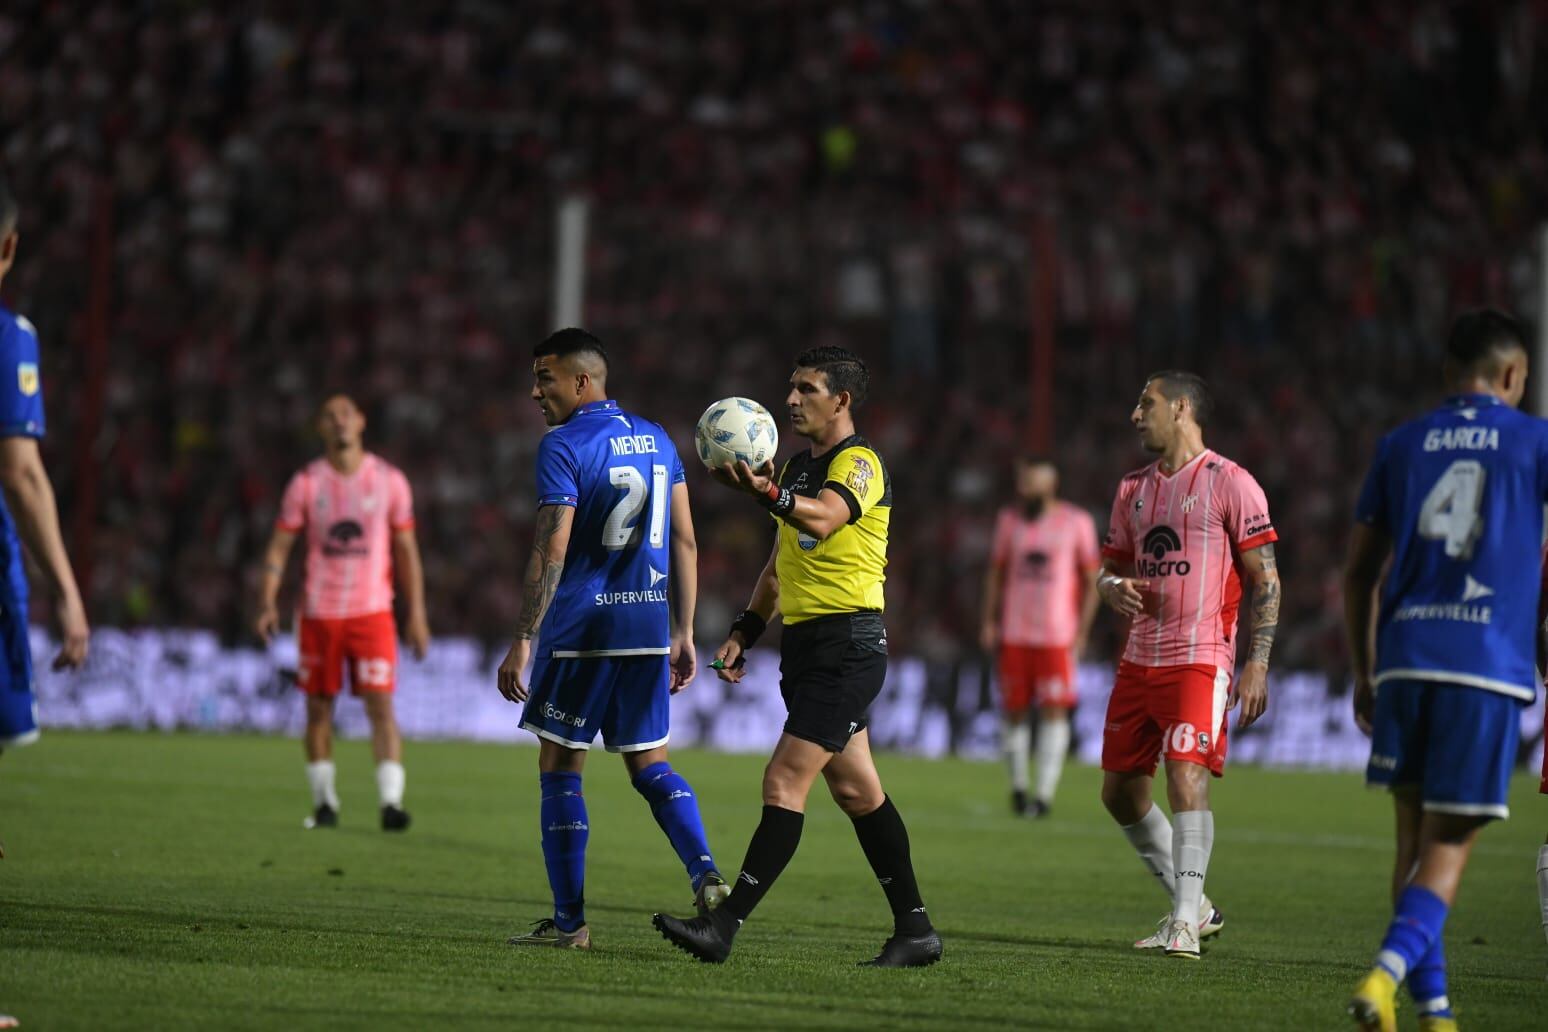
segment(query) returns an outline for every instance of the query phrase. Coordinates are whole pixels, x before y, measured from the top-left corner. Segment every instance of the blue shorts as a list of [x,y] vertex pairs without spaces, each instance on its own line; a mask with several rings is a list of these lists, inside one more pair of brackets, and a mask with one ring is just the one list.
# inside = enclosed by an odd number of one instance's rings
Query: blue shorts
[[1366,777],[1368,786],[1419,786],[1424,810],[1499,818],[1508,817],[1508,787],[1517,756],[1522,702],[1498,692],[1441,682],[1389,680],[1378,686],[1372,734],[1372,749]]
[[33,672],[26,628],[12,629],[6,621],[0,623],[0,663],[0,748],[30,744],[39,737],[35,696],[33,692]]
[[600,730],[605,747],[611,752],[638,752],[665,745],[669,737],[670,709],[669,657],[665,655],[570,658],[539,658],[534,662],[529,695],[520,726],[551,742],[573,749],[588,749]]

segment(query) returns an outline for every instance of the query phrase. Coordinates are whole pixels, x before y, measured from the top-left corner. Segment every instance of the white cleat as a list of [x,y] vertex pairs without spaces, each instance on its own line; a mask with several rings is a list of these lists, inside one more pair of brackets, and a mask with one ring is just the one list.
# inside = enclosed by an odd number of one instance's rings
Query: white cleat
[[711,871],[704,876],[696,893],[693,904],[699,917],[708,916],[709,912],[718,907],[730,896],[732,889],[725,881],[718,871]]
[[1159,920],[1155,931],[1150,935],[1134,942],[1134,948],[1142,950],[1159,949],[1164,948],[1167,944],[1172,922],[1172,916],[1169,912]]
[[[1206,897],[1201,908],[1198,935],[1200,942],[1219,934],[1224,924],[1223,914]],[[1133,943],[1134,948],[1145,950],[1166,948],[1169,942],[1174,917],[1169,913],[1158,921],[1155,932]]]
[[1168,942],[1165,948],[1166,956],[1197,960],[1200,959],[1200,944],[1198,928],[1189,922],[1182,920],[1176,920],[1171,923]]

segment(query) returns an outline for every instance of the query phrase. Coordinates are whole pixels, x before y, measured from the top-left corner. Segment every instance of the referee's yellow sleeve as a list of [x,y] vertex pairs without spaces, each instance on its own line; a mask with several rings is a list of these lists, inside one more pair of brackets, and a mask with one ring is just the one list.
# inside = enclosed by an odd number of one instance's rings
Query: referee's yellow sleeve
[[860,507],[856,519],[871,509],[884,495],[885,488],[881,461],[875,452],[868,447],[856,446],[841,451],[829,465],[825,486],[836,485],[848,492]]

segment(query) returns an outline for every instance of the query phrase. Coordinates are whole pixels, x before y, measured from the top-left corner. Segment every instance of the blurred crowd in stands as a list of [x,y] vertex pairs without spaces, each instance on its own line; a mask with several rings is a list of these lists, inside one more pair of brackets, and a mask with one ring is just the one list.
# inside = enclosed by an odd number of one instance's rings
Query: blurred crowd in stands
[[[1105,518],[1119,475],[1144,463],[1126,418],[1148,370],[1191,366],[1214,382],[1222,405],[1208,442],[1259,475],[1279,524],[1286,611],[1277,664],[1339,673],[1338,571],[1357,482],[1379,432],[1433,400],[1440,341],[1455,309],[1493,302],[1535,317],[1533,235],[1548,211],[1548,85],[1542,3],[1025,3],[1014,0],[459,2],[15,3],[0,11],[0,161],[23,205],[21,258],[3,293],[41,329],[51,437],[45,449],[66,511],[92,497],[91,533],[72,539],[96,625],[198,625],[242,641],[251,613],[255,564],[287,475],[315,452],[310,414],[328,392],[351,391],[369,412],[368,445],[405,469],[414,487],[433,629],[502,641],[514,620],[533,511],[532,457],[544,427],[528,396],[531,347],[550,329],[555,206],[570,193],[591,198],[584,322],[611,347],[614,397],[667,425],[688,458],[701,546],[701,645],[712,646],[744,601],[771,541],[765,515],[707,480],[691,457],[691,427],[710,400],[745,393],[780,411],[792,355],[813,343],[845,343],[871,362],[875,394],[859,421],[891,466],[896,493],[887,604],[893,648],[945,662],[972,652],[988,531],[1026,437],[1038,260],[1054,254],[1054,440],[1067,496]],[[107,285],[106,362],[87,361],[88,301]],[[100,433],[80,435],[92,379],[100,386]],[[1111,655],[1120,629],[1104,618],[1097,652]]]

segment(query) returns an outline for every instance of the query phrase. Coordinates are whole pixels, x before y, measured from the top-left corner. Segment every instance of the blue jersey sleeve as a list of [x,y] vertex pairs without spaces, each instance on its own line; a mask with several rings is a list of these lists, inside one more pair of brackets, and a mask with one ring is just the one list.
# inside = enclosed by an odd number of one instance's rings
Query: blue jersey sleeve
[[671,481],[674,485],[678,483],[683,483],[686,479],[686,473],[679,454],[676,450],[675,445],[671,445]]
[[1391,530],[1389,502],[1386,478],[1386,460],[1388,449],[1388,438],[1384,437],[1378,445],[1376,453],[1361,490],[1355,512],[1356,520],[1390,534]]
[[1538,496],[1548,506],[1548,421],[1540,421],[1538,437]]
[[23,436],[41,438],[45,431],[41,381],[38,362],[39,352],[36,332],[28,321],[20,317],[0,318],[0,436]]
[[579,505],[579,472],[575,454],[570,444],[558,433],[550,432],[542,440],[539,446],[537,460],[537,505],[565,505],[574,507]]

